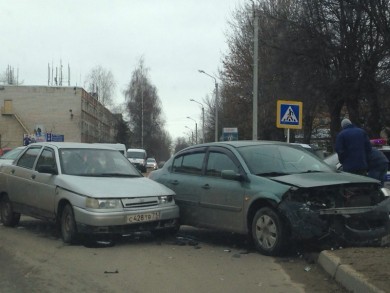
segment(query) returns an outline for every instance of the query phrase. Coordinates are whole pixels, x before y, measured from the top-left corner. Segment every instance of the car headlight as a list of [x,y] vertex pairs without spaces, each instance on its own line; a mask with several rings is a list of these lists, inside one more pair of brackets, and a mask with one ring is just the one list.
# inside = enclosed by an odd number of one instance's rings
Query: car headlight
[[87,208],[96,209],[115,209],[120,208],[122,207],[121,202],[119,199],[99,199],[87,197],[86,200],[86,206]]
[[390,190],[387,188],[381,188],[381,191],[385,197],[389,197],[390,195]]
[[159,196],[159,203],[162,204],[171,203],[173,200],[173,196],[171,195],[168,195],[164,196]]

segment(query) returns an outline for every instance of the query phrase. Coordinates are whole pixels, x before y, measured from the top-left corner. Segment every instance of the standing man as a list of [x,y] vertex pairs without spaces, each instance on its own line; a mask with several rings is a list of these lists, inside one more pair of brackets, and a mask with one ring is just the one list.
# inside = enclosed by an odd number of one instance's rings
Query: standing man
[[368,157],[372,150],[371,144],[367,134],[364,130],[353,125],[349,119],[345,118],[341,122],[341,132],[337,135],[335,149],[338,155],[339,160],[343,167],[343,171],[344,171],[361,175],[367,175],[368,167]]

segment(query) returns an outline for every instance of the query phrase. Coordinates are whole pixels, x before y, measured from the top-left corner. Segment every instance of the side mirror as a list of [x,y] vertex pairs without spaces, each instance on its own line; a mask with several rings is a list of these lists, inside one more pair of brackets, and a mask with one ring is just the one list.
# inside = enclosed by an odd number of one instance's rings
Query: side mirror
[[57,169],[54,167],[50,165],[40,165],[39,167],[38,165],[37,171],[40,173],[46,173],[54,175],[58,175]]
[[241,181],[242,179],[242,175],[235,172],[232,170],[222,170],[221,173],[221,178],[231,180]]

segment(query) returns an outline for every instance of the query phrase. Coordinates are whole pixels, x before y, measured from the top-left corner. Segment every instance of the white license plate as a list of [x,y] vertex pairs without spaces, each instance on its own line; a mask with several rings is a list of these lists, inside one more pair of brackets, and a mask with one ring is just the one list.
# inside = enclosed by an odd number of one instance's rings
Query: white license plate
[[389,244],[390,244],[390,234],[388,235],[387,235],[383,237],[382,236],[381,242],[381,246],[385,246]]
[[146,222],[151,221],[159,220],[160,218],[160,213],[158,212],[153,212],[151,213],[145,213],[133,215],[128,215],[127,218],[127,222],[130,223]]

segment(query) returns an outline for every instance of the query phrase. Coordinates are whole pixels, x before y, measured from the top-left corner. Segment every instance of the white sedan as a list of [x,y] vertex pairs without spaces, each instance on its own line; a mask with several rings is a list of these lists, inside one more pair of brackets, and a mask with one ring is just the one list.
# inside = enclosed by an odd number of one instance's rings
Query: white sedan
[[175,231],[178,227],[179,210],[173,198],[174,192],[170,189],[145,177],[118,151],[107,146],[79,143],[53,143],[46,142],[30,144],[12,165],[0,166],[0,202],[1,220],[5,226],[14,226],[19,223],[21,214],[57,222],[60,228],[62,238],[65,243],[74,243],[78,241],[80,235],[117,235],[146,230],[154,232]]

